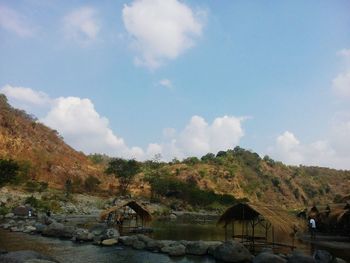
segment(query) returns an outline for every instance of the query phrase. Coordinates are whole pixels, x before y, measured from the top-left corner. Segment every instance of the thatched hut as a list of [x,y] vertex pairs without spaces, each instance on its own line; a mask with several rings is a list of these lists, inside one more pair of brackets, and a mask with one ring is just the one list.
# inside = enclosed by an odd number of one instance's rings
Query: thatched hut
[[109,208],[101,212],[100,217],[101,220],[106,221],[110,225],[117,225],[122,233],[124,230],[133,231],[136,229],[143,230],[146,223],[150,222],[152,219],[151,213],[143,206],[139,203],[135,201],[129,201],[119,205]]
[[[257,242],[265,244],[265,245],[269,243],[276,246],[275,237],[275,231],[292,237],[294,243],[294,236],[297,231],[304,229],[304,223],[295,216],[290,215],[287,211],[277,207],[250,203],[239,203],[227,209],[221,216],[218,221],[218,225],[223,225],[225,229],[225,237],[227,240],[227,229],[231,224],[232,234],[232,238],[241,238],[243,242],[251,242],[253,245]],[[256,230],[258,226],[262,227],[265,231],[263,236],[256,235]],[[235,233],[235,223],[237,222],[241,224],[240,233]],[[268,233],[271,229],[271,241],[268,240],[269,236]]]

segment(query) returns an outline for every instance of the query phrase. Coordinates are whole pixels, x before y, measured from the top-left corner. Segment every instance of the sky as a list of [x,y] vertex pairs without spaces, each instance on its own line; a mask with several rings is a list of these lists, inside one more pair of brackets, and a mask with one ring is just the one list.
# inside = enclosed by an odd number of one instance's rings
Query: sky
[[313,0],[266,1],[224,0],[220,1],[200,0],[110,0],[96,1],[22,0],[8,1],[0,0],[0,93],[4,93],[12,105],[35,115],[39,121],[58,131],[70,146],[86,153],[104,153],[114,157],[133,158],[140,160],[152,159],[158,153],[164,160],[181,159],[191,156],[200,157],[209,152],[215,153],[239,146],[293,165],[316,165],[350,170],[350,0],[325,1]]

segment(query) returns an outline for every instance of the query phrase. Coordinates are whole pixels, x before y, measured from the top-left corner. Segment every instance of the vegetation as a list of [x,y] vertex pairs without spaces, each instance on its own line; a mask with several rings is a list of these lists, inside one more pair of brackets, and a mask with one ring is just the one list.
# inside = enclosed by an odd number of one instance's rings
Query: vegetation
[[107,168],[105,172],[108,174],[114,175],[118,179],[119,183],[119,189],[121,194],[124,195],[128,192],[128,189],[130,185],[133,181],[137,173],[141,172],[141,167],[139,163],[135,160],[127,160],[120,158],[113,158],[109,163]]
[[14,183],[18,179],[19,167],[18,163],[15,161],[10,159],[8,160],[4,159],[0,159],[0,187],[5,185],[6,184]]
[[84,183],[84,187],[86,191],[87,190],[89,192],[93,192],[98,190],[100,183],[101,183],[99,179],[95,177],[90,175],[88,178],[87,177]]

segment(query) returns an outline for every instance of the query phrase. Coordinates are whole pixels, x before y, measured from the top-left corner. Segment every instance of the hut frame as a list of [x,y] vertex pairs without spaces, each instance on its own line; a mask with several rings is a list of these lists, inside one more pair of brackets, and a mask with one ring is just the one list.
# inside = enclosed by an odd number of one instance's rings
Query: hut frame
[[136,201],[129,201],[124,203],[110,208],[103,211],[100,215],[100,219],[107,222],[109,225],[118,227],[121,233],[130,232],[134,232],[138,230],[141,231],[145,231],[145,225],[152,220],[151,213],[144,207]]
[[[273,247],[277,246],[284,247],[295,248],[294,244],[294,240],[296,232],[303,227],[302,222],[282,209],[271,206],[249,203],[239,203],[227,209],[218,220],[218,225],[223,225],[225,229],[225,240],[228,240],[228,228],[231,224],[231,231],[232,229],[231,237],[234,239],[240,239],[242,243],[244,243],[249,246],[251,250],[255,250],[255,246],[266,246],[270,245]],[[292,240],[292,244],[275,243],[275,230],[291,236]],[[260,225],[265,231],[264,236],[257,236],[256,228]],[[241,223],[241,233],[235,233],[235,225],[237,222]],[[269,231],[271,231],[271,239],[269,242],[268,237]]]

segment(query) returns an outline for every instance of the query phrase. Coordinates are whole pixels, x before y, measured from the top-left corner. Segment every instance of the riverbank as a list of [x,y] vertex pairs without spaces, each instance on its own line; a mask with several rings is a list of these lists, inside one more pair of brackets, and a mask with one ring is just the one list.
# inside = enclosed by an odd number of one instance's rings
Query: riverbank
[[[260,254],[254,256],[242,245],[238,242],[204,241],[170,240],[156,240],[144,235],[122,236],[114,229],[110,229],[103,224],[95,224],[89,229],[75,227],[73,222],[58,222],[52,219],[44,217],[35,220],[26,218],[8,219],[0,226],[8,230],[5,235],[9,237],[14,236],[18,237],[17,243],[22,244],[22,247],[28,249],[25,243],[26,238],[20,237],[17,235],[24,235],[24,232],[33,235],[26,235],[32,239],[48,241],[47,250],[55,250],[55,245],[59,242],[70,242],[72,248],[84,249],[79,246],[92,246],[96,248],[101,248],[104,252],[106,247],[111,247],[108,251],[121,250],[127,250],[131,253],[140,253],[137,251],[143,251],[147,253],[163,254],[167,256],[170,261],[172,257],[181,258],[191,256],[195,256],[209,260],[219,259],[225,262],[317,262],[313,258],[302,253],[295,252],[287,254],[274,254],[272,250],[268,249],[264,249]],[[321,261],[324,262],[345,262],[340,260],[334,261],[332,255],[326,251],[322,251],[322,255],[328,257],[329,261]],[[61,238],[52,243],[52,238],[47,237]],[[261,261],[267,259],[280,261]],[[236,261],[230,261],[233,257]],[[35,235],[33,234],[40,234],[46,236]],[[1,248],[9,249],[8,246]],[[96,261],[99,262],[110,262],[108,261]],[[21,246],[16,246],[19,250]],[[148,261],[138,261],[142,263]],[[129,263],[134,261],[125,261]]]

